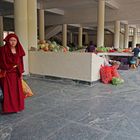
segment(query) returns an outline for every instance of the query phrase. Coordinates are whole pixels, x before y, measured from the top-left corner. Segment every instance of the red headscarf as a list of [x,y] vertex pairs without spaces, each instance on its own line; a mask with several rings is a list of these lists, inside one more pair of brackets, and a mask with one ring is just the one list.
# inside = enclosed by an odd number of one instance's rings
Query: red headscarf
[[6,38],[3,40],[7,43],[4,45],[8,50],[9,48],[11,52],[10,43],[9,42],[10,38],[14,37],[14,39],[15,37],[17,41],[16,50],[19,56],[24,56],[25,54],[25,53],[21,44],[20,43],[18,38],[17,35],[16,35],[12,33],[10,34],[8,34]]
[[[10,70],[14,67],[12,66],[18,65],[18,70],[20,75],[21,75],[23,67],[22,64],[23,59],[22,59],[25,54],[25,53],[22,46],[19,41],[18,37],[14,34],[12,33],[8,35],[7,36],[4,40],[6,42],[4,46],[0,47],[0,68],[8,71],[9,70]],[[11,51],[11,47],[9,41],[11,37],[12,39],[12,37],[16,38],[17,42],[16,49],[16,53],[14,57],[13,56],[12,52]]]

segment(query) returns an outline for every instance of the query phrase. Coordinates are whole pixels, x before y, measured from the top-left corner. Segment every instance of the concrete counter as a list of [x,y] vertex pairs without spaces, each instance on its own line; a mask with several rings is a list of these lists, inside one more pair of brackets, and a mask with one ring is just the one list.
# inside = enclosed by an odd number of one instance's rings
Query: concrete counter
[[129,56],[133,56],[133,53],[129,53],[121,52],[122,53],[116,52],[106,52],[104,53],[99,53],[96,55],[101,56],[105,55],[112,56],[127,56],[125,57]]
[[30,73],[32,74],[36,74],[50,76],[65,78],[71,79],[84,81],[91,82],[96,81],[100,79],[100,75],[99,73],[100,67],[103,63],[104,59],[100,57],[93,53],[68,52],[66,53],[45,52],[41,51],[30,51],[29,53],[29,57],[30,67],[29,65]]

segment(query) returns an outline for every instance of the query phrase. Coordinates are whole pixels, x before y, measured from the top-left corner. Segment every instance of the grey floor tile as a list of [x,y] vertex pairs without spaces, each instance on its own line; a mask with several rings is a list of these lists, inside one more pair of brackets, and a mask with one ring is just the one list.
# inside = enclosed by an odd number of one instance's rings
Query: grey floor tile
[[10,140],[11,138],[11,134],[13,129],[11,128],[13,127],[8,126],[6,127],[0,131],[0,140]]
[[113,134],[115,134],[127,137],[133,137],[140,138],[140,129],[137,128],[131,121],[132,120],[130,120],[126,117],[122,119],[114,128],[115,129],[112,129]]
[[130,113],[129,111],[126,115],[129,120],[137,129],[138,130],[140,131],[140,118],[139,120],[140,116],[140,103],[136,103],[138,104],[135,104],[131,110],[130,109]]
[[26,99],[25,105],[25,110],[18,114],[0,115],[0,140],[140,140],[140,120],[139,122],[140,114],[140,85],[139,87],[140,79],[140,69],[134,71],[121,71],[121,75],[125,82],[123,85],[115,86],[110,84],[106,85],[107,84],[98,83],[93,87],[84,86],[81,84],[74,83],[73,81],[63,80],[55,81],[44,79],[28,78],[26,80],[29,85],[34,93],[34,96]]
[[70,102],[68,102],[62,105],[61,103],[61,106],[57,106],[57,107],[53,109],[48,111],[48,113],[51,113],[57,116],[70,120],[77,120],[86,113],[87,113],[90,108],[90,105],[88,103],[90,102],[86,101],[80,101],[82,100],[78,101],[80,100],[74,100]]
[[38,115],[34,116],[30,118],[28,118],[20,122],[14,126],[11,134],[11,139],[9,140],[47,140],[50,134],[51,135],[56,131],[67,124],[69,122],[65,120],[65,119],[54,116],[49,115],[46,113],[41,113]]
[[106,133],[102,131],[97,130],[93,128],[86,126],[74,123],[70,123],[70,124],[66,126],[58,131],[52,136],[47,140],[100,140]]
[[102,140],[140,140],[140,138],[138,137],[131,137],[123,136],[115,133],[111,133],[113,134],[110,134]]
[[124,115],[116,112],[114,113],[103,113],[105,114],[101,113],[91,112],[93,111],[89,112],[84,116],[83,117],[83,118],[79,120],[79,122],[90,126],[96,128],[103,130],[109,131],[116,126],[116,125],[121,119],[122,117],[123,119]]

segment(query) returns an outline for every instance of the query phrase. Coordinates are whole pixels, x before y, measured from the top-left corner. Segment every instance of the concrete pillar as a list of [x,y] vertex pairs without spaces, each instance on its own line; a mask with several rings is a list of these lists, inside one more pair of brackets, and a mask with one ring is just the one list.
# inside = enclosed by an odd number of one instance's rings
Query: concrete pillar
[[133,32],[134,34],[133,38],[132,47],[135,48],[137,43],[137,28],[133,28]]
[[124,48],[128,48],[129,38],[129,25],[127,23],[125,26],[125,42],[124,40],[125,44],[124,42]]
[[0,16],[0,46],[4,45],[3,44],[3,16]]
[[120,21],[115,21],[114,35],[114,46],[115,48],[119,48],[120,34]]
[[63,46],[66,47],[67,45],[67,24],[63,24],[62,31],[63,29]]
[[41,9],[39,11],[39,40],[45,40],[45,20],[44,11],[45,10]]
[[87,32],[85,35],[85,44],[89,44],[89,36]]
[[37,47],[37,0],[28,0],[28,44],[29,48],[32,47],[38,48]]
[[103,0],[98,0],[98,22],[97,37],[97,47],[105,46],[104,45],[104,25],[105,11],[105,1]]
[[70,32],[70,43],[73,43],[73,34],[74,33]]
[[83,39],[82,41],[83,33],[83,28],[81,27],[79,27],[78,40],[78,46],[81,47],[84,45],[82,43]]
[[120,33],[120,40],[119,45],[122,50],[124,47],[124,34]]
[[25,73],[23,74],[29,74],[28,58],[28,23],[27,8],[27,0],[15,0],[14,3],[14,18],[15,24],[14,22],[15,26],[15,32],[19,38],[20,41],[25,51],[26,55],[24,58],[24,67]]

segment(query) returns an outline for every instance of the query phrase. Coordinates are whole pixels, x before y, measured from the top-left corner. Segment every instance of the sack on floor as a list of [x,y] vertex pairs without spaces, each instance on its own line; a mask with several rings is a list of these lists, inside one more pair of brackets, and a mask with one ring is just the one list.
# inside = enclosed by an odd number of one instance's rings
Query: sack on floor
[[124,83],[124,80],[122,78],[114,77],[112,79],[112,84],[114,85],[118,85]]
[[24,96],[25,98],[33,96],[33,93],[30,88],[24,80],[22,80],[22,85]]
[[112,77],[120,77],[119,73],[118,72],[116,67],[114,65],[113,67],[112,65],[111,70]]
[[112,72],[111,74],[112,68],[109,66],[101,66],[100,73],[101,81],[106,84],[110,83],[112,79]]

